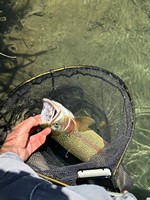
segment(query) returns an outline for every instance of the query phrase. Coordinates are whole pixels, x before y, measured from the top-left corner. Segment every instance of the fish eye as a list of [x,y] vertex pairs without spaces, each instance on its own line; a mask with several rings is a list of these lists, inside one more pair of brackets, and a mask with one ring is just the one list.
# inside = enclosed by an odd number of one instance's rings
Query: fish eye
[[60,125],[56,122],[54,125],[55,128],[58,128],[59,126]]

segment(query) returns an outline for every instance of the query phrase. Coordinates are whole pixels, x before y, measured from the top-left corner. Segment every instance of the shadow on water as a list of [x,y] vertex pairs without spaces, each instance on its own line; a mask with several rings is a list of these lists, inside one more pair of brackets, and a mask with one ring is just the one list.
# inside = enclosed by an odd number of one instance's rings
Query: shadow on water
[[[8,94],[11,90],[12,89],[11,86],[14,79],[14,77],[16,73],[19,69],[24,67],[23,63],[19,61],[19,63],[16,59],[16,57],[11,50],[11,45],[6,45],[3,41],[6,37],[5,33],[9,33],[10,32],[12,27],[15,26],[20,29],[21,29],[21,25],[20,20],[23,16],[24,15],[22,11],[27,7],[29,1],[26,1],[26,3],[24,6],[24,7],[19,6],[15,6],[16,2],[15,1],[7,0],[9,1],[1,0],[0,3],[0,73],[1,75],[0,80],[0,84],[1,86],[0,91],[3,92],[5,91]],[[0,104],[2,103],[3,97],[0,97]]]
[[20,19],[21,21],[21,19],[25,14],[28,7],[29,1],[31,0],[20,1],[20,3],[16,1],[9,0],[5,1],[6,0],[1,0],[0,3],[0,30],[1,34],[5,33],[6,32],[10,32],[12,27],[15,26],[17,27],[15,28],[21,29],[22,27]]

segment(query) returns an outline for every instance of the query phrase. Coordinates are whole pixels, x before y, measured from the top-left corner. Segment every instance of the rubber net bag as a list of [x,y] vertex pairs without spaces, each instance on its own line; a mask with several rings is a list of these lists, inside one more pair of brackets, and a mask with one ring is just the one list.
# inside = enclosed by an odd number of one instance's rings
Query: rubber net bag
[[[95,123],[90,127],[91,132],[84,135],[84,144],[79,145],[80,139],[69,143],[69,150],[66,146],[65,139],[63,144],[58,142],[50,134],[47,138],[46,142],[34,153],[31,156],[27,162],[35,171],[39,173],[70,185],[76,185],[77,173],[78,169],[88,169],[106,167],[110,168],[114,176],[118,176],[118,182],[120,189],[127,188],[129,187],[131,183],[130,178],[126,178],[124,170],[120,165],[133,134],[134,115],[133,114],[133,104],[127,88],[123,81],[114,74],[99,67],[89,66],[70,66],[47,72],[31,79],[19,86],[10,94],[8,98],[1,107],[0,118],[0,140],[1,146],[7,134],[15,124],[33,115],[40,114],[43,106],[42,101],[43,98],[47,98],[59,102],[74,114],[74,116],[88,116],[94,119]],[[89,152],[94,145],[94,139],[90,136],[93,132],[94,136],[102,138],[105,144],[104,147],[95,153],[88,156]],[[77,145],[80,146],[79,152]]]

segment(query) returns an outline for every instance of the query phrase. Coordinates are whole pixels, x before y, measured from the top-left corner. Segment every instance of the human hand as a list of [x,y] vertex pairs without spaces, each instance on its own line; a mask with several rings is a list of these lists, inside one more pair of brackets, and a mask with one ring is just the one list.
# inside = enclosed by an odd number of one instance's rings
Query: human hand
[[4,143],[0,150],[0,154],[7,152],[12,152],[18,154],[23,161],[27,160],[29,156],[45,142],[46,138],[46,137],[51,131],[51,129],[49,127],[44,129],[38,133],[34,135],[30,136],[31,130],[33,128],[37,126],[41,123],[40,116],[41,115],[37,115],[33,117],[31,117],[29,118],[16,125],[9,134],[8,134]]

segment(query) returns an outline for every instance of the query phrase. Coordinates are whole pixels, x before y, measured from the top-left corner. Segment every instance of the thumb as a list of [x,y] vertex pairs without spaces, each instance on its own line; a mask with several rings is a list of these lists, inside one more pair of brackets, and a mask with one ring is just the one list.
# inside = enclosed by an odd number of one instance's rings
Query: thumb
[[30,155],[36,150],[45,142],[47,135],[49,135],[51,131],[52,130],[48,127],[49,128],[46,128],[41,131],[35,135],[32,135],[29,139],[26,147],[28,151],[29,155]]

